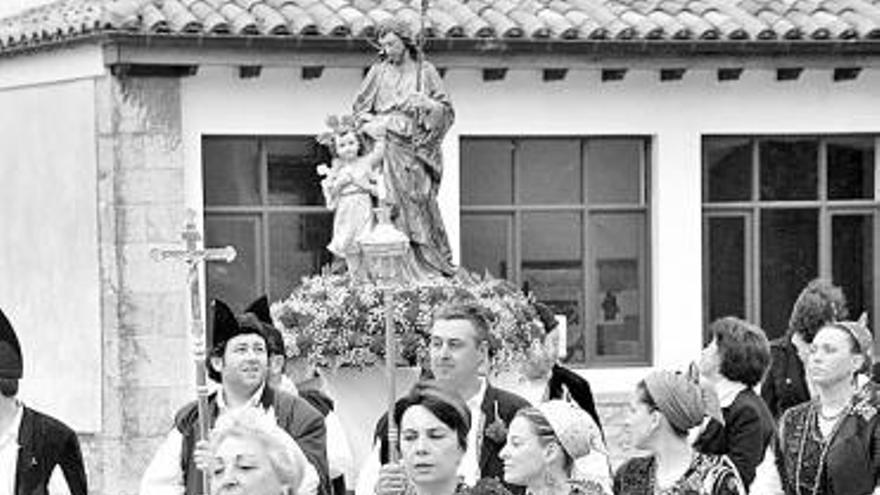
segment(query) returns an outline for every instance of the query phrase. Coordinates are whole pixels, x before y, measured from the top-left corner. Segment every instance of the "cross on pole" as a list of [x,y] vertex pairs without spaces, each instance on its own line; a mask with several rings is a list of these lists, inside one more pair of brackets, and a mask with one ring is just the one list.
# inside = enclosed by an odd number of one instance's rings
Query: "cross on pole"
[[[199,269],[203,262],[214,261],[223,261],[229,263],[236,258],[236,250],[231,246],[220,248],[207,248],[201,247],[202,236],[196,225],[196,211],[188,209],[186,222],[181,236],[185,243],[185,249],[154,249],[149,253],[155,261],[174,260],[184,261],[188,269],[188,293],[190,328],[193,341],[193,356],[196,369],[196,384],[198,404],[199,440],[208,439],[209,428],[208,407],[208,391],[205,366],[206,348],[206,341],[202,309]],[[202,493],[210,493],[209,471],[205,468],[202,472]]]

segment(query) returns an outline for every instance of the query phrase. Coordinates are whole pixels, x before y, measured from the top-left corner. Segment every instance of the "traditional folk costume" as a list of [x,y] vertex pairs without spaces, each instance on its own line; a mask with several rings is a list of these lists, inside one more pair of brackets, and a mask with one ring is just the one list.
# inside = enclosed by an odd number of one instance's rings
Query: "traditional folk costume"
[[[243,407],[257,407],[273,413],[279,426],[290,434],[308,459],[309,465],[305,467],[305,474],[296,495],[330,495],[326,453],[326,431],[322,415],[303,399],[281,391],[274,390],[264,383]],[[174,427],[169,433],[146,470],[141,481],[140,495],[196,495],[202,493],[202,478],[191,457],[199,434],[198,404],[194,401],[180,409],[175,417]],[[256,316],[245,315],[238,319],[224,303],[215,300],[214,323],[208,337],[210,349],[239,335],[255,333],[266,338],[266,332]],[[221,390],[209,396],[208,407],[210,415],[209,423],[212,428],[218,417],[229,410]]]
[[797,353],[796,349],[789,336],[784,336],[771,342],[771,363],[761,387],[761,396],[767,405],[773,417],[778,419],[786,410],[796,405],[804,403],[810,399],[810,393],[805,376],[805,372],[803,364]]
[[614,478],[614,493],[632,495],[743,495],[745,492],[734,465],[726,456],[696,453],[687,471],[672,486],[661,489],[655,486],[655,476],[656,464],[653,456],[630,459],[620,467]]
[[[733,462],[725,455],[705,454],[693,449],[689,465],[679,477],[669,486],[657,486],[656,469],[656,458],[652,456],[631,459],[618,469],[614,478],[614,493],[632,495],[745,495],[747,491]],[[684,375],[667,371],[655,371],[644,379],[645,390],[675,432],[687,432],[698,426],[708,414],[706,397],[698,385]]]
[[[86,474],[78,438],[72,429],[60,421],[17,402],[17,413],[5,431],[0,431],[0,495],[45,495],[49,493],[50,482],[56,469],[60,467],[71,495],[84,495],[88,493]],[[0,379],[21,380],[23,368],[21,349],[16,335],[5,315],[0,310]]]
[[612,480],[607,451],[601,430],[589,414],[575,403],[557,399],[544,402],[535,406],[547,421],[565,453],[573,460],[567,490],[569,494],[590,495],[611,495],[612,491]]
[[827,437],[822,435],[818,427],[819,401],[813,401],[796,406],[787,411],[781,419],[779,433],[774,443],[774,456],[785,495],[869,495],[880,482],[880,403],[880,392],[875,384],[870,383],[859,391]]
[[[467,448],[457,471],[468,486],[474,486],[481,479],[490,479],[503,480],[503,462],[498,455],[506,442],[506,430],[518,410],[530,405],[528,401],[515,394],[495,387],[484,380],[483,385],[477,394],[466,401],[472,419]],[[381,463],[387,462],[387,421],[384,415],[377,424],[374,434],[376,445],[361,469],[357,482],[356,495],[373,495]],[[511,485],[505,485],[506,489],[515,494],[522,494],[525,488]]]

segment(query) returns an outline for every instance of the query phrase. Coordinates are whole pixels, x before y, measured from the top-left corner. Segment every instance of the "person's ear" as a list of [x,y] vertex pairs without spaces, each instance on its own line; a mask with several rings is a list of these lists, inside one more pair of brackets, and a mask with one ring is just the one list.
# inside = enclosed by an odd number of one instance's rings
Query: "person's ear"
[[655,409],[650,412],[651,415],[650,430],[652,432],[660,431],[659,430],[662,426],[662,425],[665,420],[665,418],[662,413],[658,410]]
[[480,343],[478,347],[478,351],[484,363],[488,363],[489,351],[489,345],[488,340],[485,340]]
[[211,356],[210,360],[210,364],[214,371],[220,374],[222,373],[223,363],[223,358],[219,356]]
[[851,357],[853,365],[853,369],[855,373],[859,373],[863,371],[865,366],[866,360],[865,356],[860,353],[854,355]]
[[285,357],[282,355],[271,355],[269,358],[269,370],[272,375],[279,375],[283,373],[285,361]]
[[555,441],[551,441],[544,447],[543,451],[544,459],[547,464],[553,463],[557,459],[565,455],[560,444]]

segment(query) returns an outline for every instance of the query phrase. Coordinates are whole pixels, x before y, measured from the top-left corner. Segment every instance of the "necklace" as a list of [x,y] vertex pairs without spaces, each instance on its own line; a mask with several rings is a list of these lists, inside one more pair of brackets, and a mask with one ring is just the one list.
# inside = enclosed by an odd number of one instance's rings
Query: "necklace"
[[[817,416],[824,417],[821,413],[821,405],[815,402],[815,405],[811,405],[805,418],[805,430],[801,437],[799,444],[796,468],[795,469],[795,494],[802,495],[801,478],[801,468],[803,465],[803,457],[809,429],[813,428],[814,422],[818,430],[818,424],[815,420]],[[819,456],[816,474],[813,482],[813,486],[811,491],[812,495],[818,495],[823,470],[828,450],[842,422],[837,420],[828,436],[824,438],[824,442]],[[849,410],[849,406],[842,409],[835,417],[839,417]],[[818,435],[821,437],[821,430]]]

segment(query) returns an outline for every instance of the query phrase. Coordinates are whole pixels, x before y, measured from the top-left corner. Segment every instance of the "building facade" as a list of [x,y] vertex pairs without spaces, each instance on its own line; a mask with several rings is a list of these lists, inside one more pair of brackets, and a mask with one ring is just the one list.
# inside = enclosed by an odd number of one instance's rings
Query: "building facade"
[[[873,40],[880,26],[876,4],[864,1],[820,6],[703,2],[679,5],[602,2],[474,3],[440,2],[430,10],[428,58],[441,70],[457,116],[444,144],[445,170],[438,198],[457,262],[468,269],[510,279],[566,315],[569,365],[580,368],[607,405],[603,409],[618,454],[626,448],[618,437],[621,399],[651,367],[680,367],[697,358],[708,320],[733,313],[760,324],[772,336],[782,335],[794,296],[809,279],[823,275],[844,286],[854,312],[878,313],[880,177],[880,46]],[[68,421],[83,435],[94,493],[135,493],[138,478],[176,410],[194,394],[182,265],[152,260],[151,249],[177,246],[186,208],[196,209],[209,246],[233,244],[240,255],[233,265],[212,264],[206,270],[207,296],[220,296],[239,308],[263,292],[282,300],[302,276],[315,273],[326,263],[332,216],[323,205],[315,166],[328,158],[314,141],[328,114],[345,113],[375,51],[365,41],[383,16],[413,16],[415,11],[403,4],[244,1],[212,2],[66,0],[0,22],[0,190],[6,201],[0,220],[0,268],[11,283],[0,285],[0,304],[22,331],[26,365],[23,399]]]

